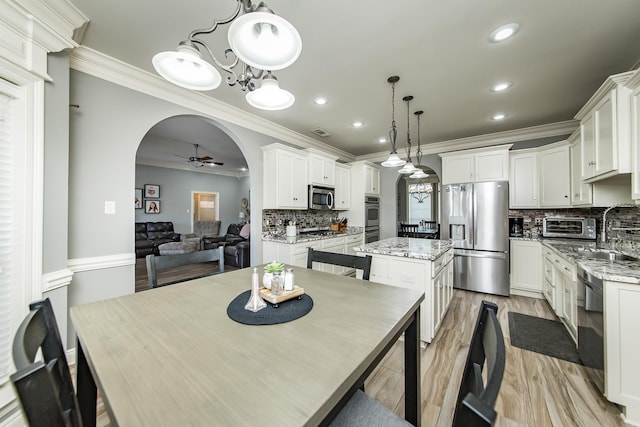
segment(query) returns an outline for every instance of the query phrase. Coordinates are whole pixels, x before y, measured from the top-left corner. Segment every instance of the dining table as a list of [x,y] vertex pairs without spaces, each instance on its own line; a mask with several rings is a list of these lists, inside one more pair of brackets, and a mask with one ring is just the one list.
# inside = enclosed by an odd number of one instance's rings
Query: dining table
[[[303,426],[328,425],[403,334],[404,352],[404,419],[419,427],[421,415],[420,332],[420,305],[425,293],[310,269],[295,268],[295,282],[313,302],[308,314],[288,322],[269,325],[248,325],[232,320],[227,313],[229,303],[252,286],[252,268],[246,268],[132,294],[71,307],[70,314],[77,336],[77,395],[84,426],[94,426],[96,422],[96,393],[100,394],[112,426],[175,426],[180,425],[223,426]],[[279,304],[296,304],[299,300],[293,299]],[[261,276],[264,266],[257,266]]]

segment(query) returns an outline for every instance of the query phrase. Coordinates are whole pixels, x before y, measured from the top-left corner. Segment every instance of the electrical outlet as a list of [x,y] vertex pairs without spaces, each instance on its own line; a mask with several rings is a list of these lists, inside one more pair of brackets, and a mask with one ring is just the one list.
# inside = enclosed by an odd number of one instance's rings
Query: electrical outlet
[[535,220],[535,225],[542,225],[543,219],[542,217],[536,217]]

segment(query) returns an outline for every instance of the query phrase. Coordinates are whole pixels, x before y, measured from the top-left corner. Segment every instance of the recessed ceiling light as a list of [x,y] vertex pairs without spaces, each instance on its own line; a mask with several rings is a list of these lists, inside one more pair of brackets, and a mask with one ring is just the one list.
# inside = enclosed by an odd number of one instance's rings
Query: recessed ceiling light
[[246,171],[249,170],[245,167],[242,167],[241,166],[240,171]]
[[357,128],[363,127],[364,126],[364,122],[362,121],[355,121],[352,123],[352,127]]
[[327,104],[328,101],[327,98],[323,97],[318,97],[313,101],[318,105],[323,105]]
[[498,113],[493,116],[492,115],[492,120],[497,121],[499,121],[504,119],[508,116],[506,114],[502,113]]
[[496,92],[500,92],[504,91],[508,89],[512,86],[512,83],[510,82],[501,82],[496,84],[491,87],[491,91]]
[[387,138],[383,137],[380,137],[378,140],[378,142],[382,144],[382,143],[386,143],[387,142]]
[[493,42],[499,42],[507,39],[511,37],[518,31],[519,27],[518,23],[511,23],[502,26],[494,30],[489,36],[489,40]]

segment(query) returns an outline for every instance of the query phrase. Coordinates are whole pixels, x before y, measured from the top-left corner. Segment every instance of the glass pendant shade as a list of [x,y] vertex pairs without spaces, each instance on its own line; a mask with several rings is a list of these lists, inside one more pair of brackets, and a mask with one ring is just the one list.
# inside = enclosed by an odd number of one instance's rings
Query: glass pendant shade
[[287,67],[294,63],[300,55],[302,47],[301,37],[293,25],[284,19],[272,13],[256,11],[244,14],[233,21],[228,30],[228,39],[230,47],[240,60],[249,65],[264,70],[279,70]]
[[406,162],[405,160],[399,159],[401,158],[397,155],[398,154],[394,152],[389,155],[389,156],[387,160],[381,163],[382,166],[387,167],[398,167],[403,166]]
[[216,88],[220,85],[222,79],[220,73],[209,63],[203,60],[199,51],[195,47],[185,44],[180,44],[176,51],[171,51],[161,52],[155,55],[152,60],[153,65],[158,74],[170,82],[177,85],[188,89],[201,91],[212,90]]
[[247,102],[253,107],[264,110],[280,110],[285,109],[294,104],[295,100],[294,95],[287,91],[280,88],[277,80],[269,73],[263,80],[260,88],[249,92],[246,95]]
[[411,161],[408,161],[403,167],[402,169],[398,170],[398,173],[403,174],[412,174],[418,171],[419,169],[416,168]]
[[429,175],[425,173],[422,169],[417,169],[413,174],[409,176],[409,178],[414,179],[423,179],[429,176]]

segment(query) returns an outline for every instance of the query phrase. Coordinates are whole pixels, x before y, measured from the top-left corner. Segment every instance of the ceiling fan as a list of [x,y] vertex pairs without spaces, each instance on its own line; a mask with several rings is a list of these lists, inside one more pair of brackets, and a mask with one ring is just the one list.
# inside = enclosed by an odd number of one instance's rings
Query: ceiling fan
[[[217,166],[221,166],[225,164],[221,162],[214,161],[212,157],[208,156],[198,157],[198,150],[200,146],[199,144],[193,144],[195,149],[195,155],[190,157],[184,157],[191,166],[198,168],[207,165],[212,167]],[[181,155],[177,157],[182,157]]]

